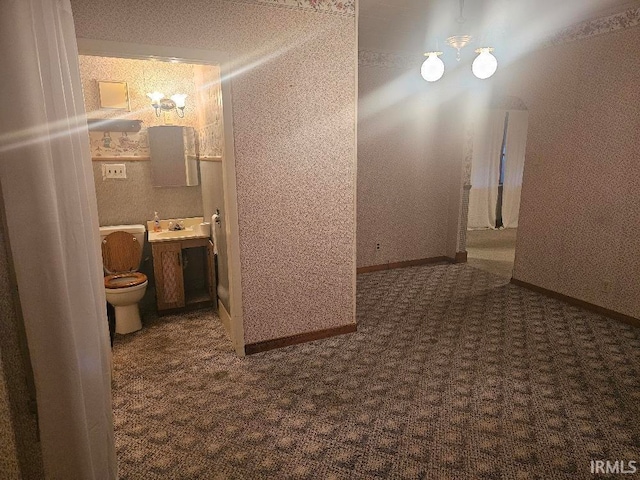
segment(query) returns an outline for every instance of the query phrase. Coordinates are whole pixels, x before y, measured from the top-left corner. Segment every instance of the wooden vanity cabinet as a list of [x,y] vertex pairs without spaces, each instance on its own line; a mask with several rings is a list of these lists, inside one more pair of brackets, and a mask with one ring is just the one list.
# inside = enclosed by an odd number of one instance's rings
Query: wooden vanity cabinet
[[[209,238],[200,238],[152,243],[152,248],[157,304],[158,311],[161,312],[189,307],[212,305],[217,305],[215,269],[215,257],[213,245]],[[185,282],[183,264],[183,250],[189,248],[203,248],[205,253],[205,284],[194,294],[185,291]]]
[[185,306],[185,302],[184,281],[182,263],[182,251],[181,242],[164,242],[152,244],[152,248],[157,305],[158,311],[170,309],[181,308]]

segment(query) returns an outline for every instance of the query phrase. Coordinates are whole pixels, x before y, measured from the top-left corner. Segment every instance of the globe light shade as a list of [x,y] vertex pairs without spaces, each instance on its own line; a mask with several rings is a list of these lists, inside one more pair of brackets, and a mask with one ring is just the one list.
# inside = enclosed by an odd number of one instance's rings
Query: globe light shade
[[174,102],[177,108],[184,108],[185,106],[185,100],[188,95],[186,94],[175,94],[170,97]]
[[443,61],[437,57],[443,53],[439,52],[427,52],[427,58],[422,65],[421,70],[421,75],[426,81],[430,82],[434,82],[438,80],[443,76],[445,68]]
[[496,72],[498,65],[496,57],[492,54],[493,48],[481,48],[475,51],[480,54],[475,59],[472,64],[472,72],[478,79],[486,79],[492,76]]
[[164,98],[164,94],[156,91],[157,92],[149,93],[146,95],[151,99],[152,103],[158,103]]

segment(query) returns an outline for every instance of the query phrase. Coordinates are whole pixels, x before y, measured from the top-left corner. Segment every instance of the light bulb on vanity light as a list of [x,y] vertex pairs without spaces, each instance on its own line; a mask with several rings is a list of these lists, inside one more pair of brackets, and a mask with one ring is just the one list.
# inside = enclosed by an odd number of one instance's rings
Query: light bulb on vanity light
[[170,97],[171,99],[175,104],[177,111],[179,117],[182,118],[184,117],[184,110],[186,105],[185,100],[188,95],[186,94],[175,94]]
[[161,107],[161,103],[164,97],[164,94],[156,91],[152,93],[147,93],[147,95],[151,100],[152,107],[155,109],[156,116],[159,116]]
[[498,63],[496,57],[491,53],[494,49],[490,47],[484,47],[476,50],[476,53],[480,53],[472,63],[472,71],[475,76],[480,79],[486,79],[492,76],[497,71]]
[[424,54],[428,57],[423,63],[421,69],[421,74],[424,79],[429,82],[434,82],[438,80],[443,76],[445,68],[443,61],[438,57],[444,53],[432,51]]
[[185,100],[188,95],[186,94],[175,94],[170,97],[175,103],[177,108],[184,108],[185,106]]
[[162,99],[164,98],[164,94],[156,91],[157,92],[149,93],[147,95],[151,100],[153,105],[154,104],[159,104]]

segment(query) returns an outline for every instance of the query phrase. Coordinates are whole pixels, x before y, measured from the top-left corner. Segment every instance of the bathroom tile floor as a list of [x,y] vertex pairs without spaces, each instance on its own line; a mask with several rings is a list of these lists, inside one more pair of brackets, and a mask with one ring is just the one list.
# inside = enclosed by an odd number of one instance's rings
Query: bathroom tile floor
[[590,460],[640,460],[640,330],[509,284],[507,280],[466,265],[434,265],[363,274],[358,277],[357,310],[359,332],[243,358],[236,357],[215,314],[206,311],[147,320],[143,331],[115,339],[114,410],[119,471],[121,479],[207,479],[452,478],[545,478],[590,478]]

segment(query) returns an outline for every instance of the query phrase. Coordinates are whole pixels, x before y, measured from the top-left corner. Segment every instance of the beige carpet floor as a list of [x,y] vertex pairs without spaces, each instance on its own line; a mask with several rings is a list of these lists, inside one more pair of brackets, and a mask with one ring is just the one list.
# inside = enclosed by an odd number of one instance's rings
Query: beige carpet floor
[[120,479],[590,479],[590,460],[640,460],[640,330],[506,283],[505,279],[465,265],[433,265],[358,275],[356,333],[242,358],[235,356],[216,316],[205,311],[162,318],[147,318],[142,331],[115,339],[114,410]]
[[517,229],[504,229],[502,230],[473,230],[467,232],[467,242],[468,264],[475,267],[506,278],[511,278],[515,256],[515,249]]

